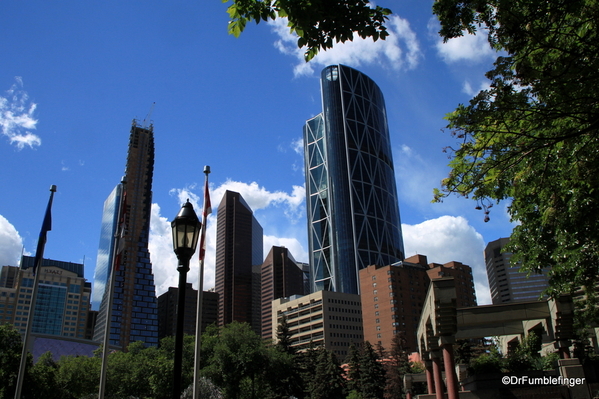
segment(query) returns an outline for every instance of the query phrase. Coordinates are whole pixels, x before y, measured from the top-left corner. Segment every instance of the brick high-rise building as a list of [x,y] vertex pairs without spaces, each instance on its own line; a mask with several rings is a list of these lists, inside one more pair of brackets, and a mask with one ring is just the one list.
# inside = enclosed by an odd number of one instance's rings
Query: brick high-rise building
[[219,296],[218,325],[223,326],[233,321],[246,322],[253,326],[255,332],[260,330],[253,318],[253,313],[259,309],[253,309],[252,284],[253,278],[252,267],[263,263],[263,232],[262,228],[254,216],[252,210],[239,193],[227,190],[224,195],[217,212],[217,227],[215,277],[215,291]]
[[[108,302],[108,284],[112,268],[116,233],[120,222],[125,233],[120,244],[121,252],[119,269],[116,273],[110,332],[110,344],[125,348],[132,342],[141,341],[150,346],[158,344],[158,320],[155,287],[148,245],[152,196],[152,184],[154,161],[154,145],[153,126],[141,126],[134,120],[131,128],[124,183],[117,185],[105,202],[102,223],[101,235],[94,279],[94,304],[100,303],[94,336],[94,341],[101,342],[104,335]],[[125,207],[123,222],[118,220],[119,205],[122,201]]]
[[458,262],[450,262],[442,265],[433,263],[427,265],[427,257],[422,255],[414,255],[401,262],[385,266],[370,266],[360,271],[361,296],[364,325],[364,339],[375,345],[380,344],[386,350],[390,350],[393,336],[403,331],[409,353],[418,350],[416,332],[426,295],[431,279],[451,276],[455,278],[458,297],[458,307],[476,306],[476,299],[471,268]]
[[[273,338],[272,333],[273,329],[272,322],[272,301],[281,298],[304,294],[304,273],[297,264],[288,249],[284,247],[273,246],[264,261],[261,267],[261,334],[263,339],[267,340]],[[274,329],[276,332],[276,325]]]

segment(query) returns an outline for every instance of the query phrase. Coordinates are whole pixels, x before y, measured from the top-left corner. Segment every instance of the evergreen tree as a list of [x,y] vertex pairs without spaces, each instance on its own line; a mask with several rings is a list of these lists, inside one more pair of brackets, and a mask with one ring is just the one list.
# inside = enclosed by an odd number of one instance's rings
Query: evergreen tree
[[360,356],[360,392],[363,399],[379,399],[383,397],[386,383],[386,373],[379,357],[370,343],[367,341],[363,344]]
[[390,355],[390,360],[387,364],[387,380],[385,396],[386,399],[399,399],[403,398],[403,393],[404,389],[403,378],[405,374],[410,373],[410,365],[406,348],[406,341],[404,332],[399,332],[393,337]]
[[354,343],[352,343],[349,348],[348,364],[349,368],[347,376],[348,379],[347,383],[349,391],[356,391],[357,393],[361,392],[360,378],[361,374],[360,361],[360,356],[359,352]]
[[318,354],[318,358],[315,375],[310,385],[310,399],[345,399],[345,381],[343,377],[343,370],[341,369],[335,356],[332,352],[323,348],[317,350]]
[[287,322],[287,317],[283,316],[280,323],[277,327],[277,345],[282,351],[286,353],[291,354],[295,353],[294,349],[291,345],[291,335],[288,323]]

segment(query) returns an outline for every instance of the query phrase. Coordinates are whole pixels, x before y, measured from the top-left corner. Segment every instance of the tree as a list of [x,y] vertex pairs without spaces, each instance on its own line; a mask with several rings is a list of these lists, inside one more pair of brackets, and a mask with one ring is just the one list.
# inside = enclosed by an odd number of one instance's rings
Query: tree
[[349,369],[347,375],[347,387],[349,391],[354,391],[358,394],[361,390],[360,378],[361,374],[360,361],[360,354],[354,343],[352,342],[349,348],[348,359],[348,363]]
[[343,399],[345,390],[345,381],[343,377],[343,370],[340,368],[334,353],[323,348],[317,350],[318,355],[314,378],[309,383],[310,395],[310,399]]
[[233,322],[227,325],[220,330],[218,338],[209,342],[214,345],[209,349],[210,357],[204,369],[206,376],[222,389],[223,397],[230,399],[241,398],[242,386],[247,388],[252,398],[257,397],[256,393],[261,382],[262,373],[267,363],[266,350],[260,337],[252,331],[248,323]]
[[38,399],[62,399],[66,396],[57,381],[57,377],[59,366],[53,359],[51,352],[47,352],[38,358],[37,362],[33,366],[31,370],[32,387],[31,388],[31,398]]
[[360,388],[363,399],[379,399],[383,397],[386,383],[386,373],[384,368],[380,361],[379,357],[370,343],[367,341],[362,345],[362,349],[360,355]]
[[80,398],[85,395],[96,394],[97,396],[99,385],[99,380],[101,364],[101,358],[97,357],[75,356],[67,356],[60,359],[58,363],[59,368],[56,373],[56,381],[65,399],[71,399]]
[[277,347],[286,353],[290,354],[294,354],[295,352],[294,348],[291,345],[291,333],[287,321],[287,317],[283,316],[281,321],[277,327]]
[[478,31],[488,31],[488,41],[494,49],[503,52],[487,75],[491,82],[490,88],[482,91],[466,105],[461,105],[447,117],[452,134],[458,141],[457,148],[449,147],[451,172],[442,182],[442,190],[435,190],[435,200],[439,201],[453,193],[474,199],[478,209],[484,210],[488,222],[489,207],[501,200],[511,200],[508,211],[513,221],[518,223],[513,232],[507,250],[513,252],[512,263],[521,262],[523,272],[536,273],[550,266],[550,288],[547,293],[553,296],[570,292],[581,286],[586,288],[591,297],[599,272],[599,159],[599,93],[596,89],[599,85],[599,3],[594,0],[557,1],[438,0],[433,8],[441,23],[441,35],[445,40]]
[[[237,38],[245,28],[248,21],[260,22],[278,18],[288,18],[289,31],[298,35],[298,48],[306,47],[305,57],[306,61],[312,59],[321,49],[325,50],[333,47],[334,42],[344,42],[353,39],[354,31],[362,38],[370,37],[374,40],[385,39],[388,33],[384,24],[392,10],[378,6],[372,8],[367,0],[320,0],[316,1],[308,0],[233,0],[227,11],[230,18],[228,32]],[[226,3],[230,0],[222,0]]]
[[3,381],[0,385],[0,398],[8,398],[14,396],[20,363],[22,348],[22,344],[20,335],[16,329],[10,324],[4,324],[0,326],[0,381]]
[[407,343],[405,337],[405,332],[400,331],[392,337],[391,350],[389,356],[390,360],[387,364],[387,381],[385,389],[385,398],[390,399],[399,399],[403,398],[404,390],[403,376],[406,374],[411,372],[409,358],[408,359]]

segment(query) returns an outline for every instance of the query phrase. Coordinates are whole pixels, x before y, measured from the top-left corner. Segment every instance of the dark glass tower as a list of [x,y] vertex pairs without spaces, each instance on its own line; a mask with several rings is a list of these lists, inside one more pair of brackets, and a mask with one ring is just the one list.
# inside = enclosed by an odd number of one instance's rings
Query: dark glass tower
[[131,342],[142,341],[147,345],[158,345],[158,324],[157,305],[154,280],[148,247],[152,194],[152,184],[154,161],[154,145],[153,126],[142,127],[134,120],[131,130],[125,176],[125,184],[117,186],[106,200],[103,214],[101,236],[94,280],[94,300],[102,300],[94,334],[94,341],[102,341],[106,321],[107,293],[108,281],[110,277],[114,244],[114,238],[119,222],[117,214],[121,197],[126,197],[123,201],[125,209],[122,227],[125,233],[120,244],[121,260],[115,279],[114,297],[110,329],[110,344],[126,348]]
[[392,155],[384,100],[381,90],[370,78],[356,70],[342,65],[334,65],[323,69],[321,77],[323,112],[307,122],[304,128],[304,141],[311,280],[312,291],[327,290],[356,294],[360,293],[358,271],[370,265],[388,265],[404,259],[404,252]]
[[254,292],[252,282],[256,282],[252,272],[252,267],[263,263],[263,230],[254,216],[250,207],[239,193],[227,190],[218,208],[215,272],[215,291],[219,294],[218,319],[219,326],[223,326],[233,321],[246,322],[251,325],[256,331],[260,331],[260,326],[256,325],[254,314],[261,309],[254,309],[253,303],[255,295],[259,298],[259,279],[258,282],[258,292]]

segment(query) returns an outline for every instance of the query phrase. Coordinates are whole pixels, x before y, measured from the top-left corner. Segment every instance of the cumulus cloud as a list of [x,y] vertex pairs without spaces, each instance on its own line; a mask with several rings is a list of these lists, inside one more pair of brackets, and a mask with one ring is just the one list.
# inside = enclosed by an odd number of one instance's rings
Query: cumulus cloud
[[23,246],[23,241],[17,230],[15,228],[6,218],[0,215],[0,266],[18,266]]
[[440,28],[438,20],[434,17],[430,19],[428,26],[430,36],[434,38],[437,52],[446,63],[453,63],[461,61],[482,62],[493,58],[497,55],[491,47],[488,41],[488,35],[486,29],[479,29],[475,35],[464,32],[463,36],[451,39],[446,42],[437,34]]
[[23,80],[19,77],[15,77],[16,83],[12,85],[10,89],[6,91],[6,97],[0,96],[0,127],[3,135],[9,139],[10,143],[16,146],[20,150],[27,146],[31,148],[41,145],[41,138],[29,131],[35,129],[38,121],[34,116],[37,104],[30,102],[28,95],[23,89]]
[[454,260],[472,267],[478,304],[490,304],[491,300],[483,253],[485,245],[483,238],[463,217],[443,216],[438,218],[429,220],[416,225],[402,224],[402,230],[405,249],[407,257],[417,254],[427,255],[429,263],[435,262],[443,264]]
[[293,150],[296,154],[301,155],[303,159],[304,153],[304,148],[303,139],[302,137],[296,138],[298,139],[292,141],[291,146]]
[[465,93],[470,96],[474,96],[480,92],[481,91],[490,89],[490,82],[488,81],[484,81],[480,83],[478,90],[472,87],[472,86],[469,81],[464,82],[464,83],[462,91]]
[[297,35],[290,33],[286,18],[280,18],[268,22],[272,29],[280,38],[275,42],[275,47],[284,54],[294,56],[298,61],[294,69],[294,76],[313,75],[315,65],[326,66],[339,63],[354,67],[370,64],[381,64],[396,70],[407,70],[414,69],[418,64],[422,56],[418,40],[408,21],[396,15],[392,15],[387,24],[389,35],[385,40],[374,41],[370,38],[363,39],[354,33],[353,40],[342,43],[335,43],[333,48],[320,52],[308,64],[304,60],[304,50],[297,47]]
[[272,247],[273,246],[286,247],[292,255],[296,261],[300,261],[308,259],[308,253],[299,241],[295,238],[291,238],[279,237],[268,235],[264,235],[263,240],[263,246],[264,256],[266,257]]
[[[208,218],[206,236],[206,255],[204,265],[204,290],[214,287],[216,239],[217,208],[226,190],[239,192],[254,212],[259,211],[266,211],[280,213],[279,219],[285,219],[291,224],[296,223],[299,217],[305,213],[304,203],[305,195],[305,190],[303,186],[292,186],[291,193],[280,191],[270,191],[254,182],[247,183],[228,180],[218,186],[210,185],[210,195],[213,212]],[[157,204],[152,204],[149,245],[155,280],[157,296],[170,288],[178,285],[177,259],[172,247],[172,236],[170,222],[175,214],[167,218],[161,214],[161,207]],[[268,253],[272,245],[286,246],[296,259],[307,259],[307,252],[296,238],[271,235],[264,235],[264,256]],[[178,199],[182,205],[188,198],[199,215],[203,205],[203,186],[199,187],[193,185],[184,188],[171,190],[170,194]],[[187,281],[197,289],[199,285],[199,262],[196,254],[190,264],[190,270]],[[263,226],[264,230],[268,232],[268,226]],[[200,192],[199,196],[194,191]]]

